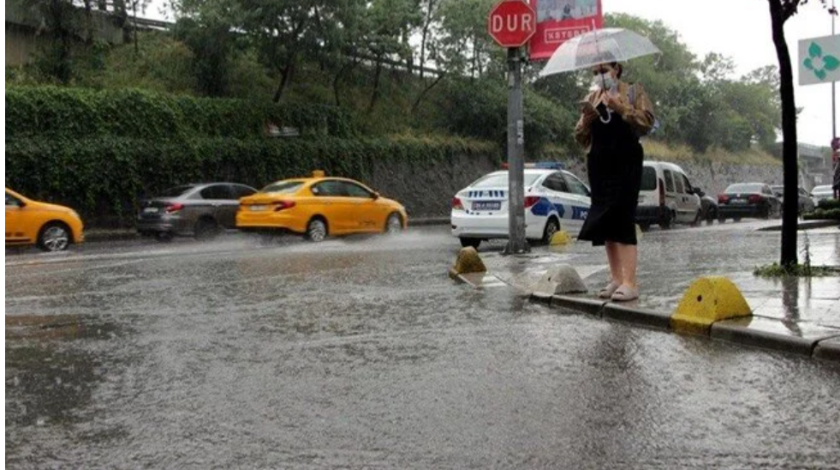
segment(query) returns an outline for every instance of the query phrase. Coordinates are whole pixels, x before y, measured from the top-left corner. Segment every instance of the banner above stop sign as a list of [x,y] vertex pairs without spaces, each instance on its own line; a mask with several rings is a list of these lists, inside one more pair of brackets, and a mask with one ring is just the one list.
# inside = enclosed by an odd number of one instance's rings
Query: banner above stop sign
[[536,31],[536,14],[532,7],[523,0],[503,0],[492,9],[488,18],[488,32],[499,45],[506,48],[515,48],[523,46],[529,41]]

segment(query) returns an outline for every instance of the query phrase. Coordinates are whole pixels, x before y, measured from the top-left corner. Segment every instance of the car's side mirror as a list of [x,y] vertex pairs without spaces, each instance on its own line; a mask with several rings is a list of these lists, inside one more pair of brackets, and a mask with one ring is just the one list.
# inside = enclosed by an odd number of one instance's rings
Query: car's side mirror
[[380,193],[376,192],[374,192],[372,198],[375,200],[379,199],[381,197]]

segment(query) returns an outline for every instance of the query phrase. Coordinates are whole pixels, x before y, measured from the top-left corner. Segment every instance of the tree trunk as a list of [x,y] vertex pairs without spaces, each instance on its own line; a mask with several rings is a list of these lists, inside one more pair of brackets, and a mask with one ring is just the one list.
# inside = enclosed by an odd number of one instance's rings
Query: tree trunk
[[784,202],[783,217],[781,263],[783,267],[789,268],[797,264],[798,174],[798,153],[796,113],[792,65],[789,49],[785,39],[784,26],[786,19],[780,0],[769,0],[772,23],[773,38],[780,66],[782,111],[784,191],[783,198]]
[[94,35],[93,31],[92,8],[92,0],[84,0],[85,20],[85,43],[90,46],[93,42]]
[[358,64],[358,60],[354,57],[349,65],[346,65],[340,68],[333,81],[333,87],[335,103],[337,107],[341,107],[339,84],[342,77],[347,73],[352,73],[352,72]]
[[281,75],[281,81],[277,89],[273,98],[273,103],[278,103],[280,100],[285,89],[287,85],[290,81],[294,72],[296,59],[293,54],[289,59],[289,60],[285,68],[280,71]]
[[140,0],[133,0],[133,14],[134,18],[133,33],[134,44],[135,56],[139,55],[138,29],[137,24],[137,5]]
[[445,73],[441,72],[436,79],[421,92],[413,104],[411,110],[411,114],[414,114],[418,108],[426,94],[440,82],[444,77]]
[[377,100],[379,96],[379,91],[380,80],[382,68],[382,57],[379,55],[377,55],[376,62],[376,67],[374,83],[374,88],[368,110],[368,113],[371,113],[374,109]]
[[[424,77],[425,59],[425,51],[427,39],[428,31],[428,26],[423,28],[421,39],[421,45],[419,59],[419,75],[422,81]],[[411,73],[411,70],[408,71]]]

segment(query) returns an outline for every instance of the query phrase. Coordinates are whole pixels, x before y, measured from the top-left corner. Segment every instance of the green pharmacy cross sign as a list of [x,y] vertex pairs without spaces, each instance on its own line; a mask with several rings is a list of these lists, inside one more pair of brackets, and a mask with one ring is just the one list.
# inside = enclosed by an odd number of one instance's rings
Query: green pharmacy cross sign
[[799,74],[800,78],[800,85],[808,85],[840,81],[840,36],[830,36],[826,37],[802,40],[799,44],[800,58]]
[[805,58],[803,65],[807,69],[812,71],[821,81],[825,81],[828,75],[828,72],[836,70],[840,67],[840,60],[834,56],[826,54],[824,55],[821,47],[816,42],[812,42],[808,50],[809,52],[809,57]]

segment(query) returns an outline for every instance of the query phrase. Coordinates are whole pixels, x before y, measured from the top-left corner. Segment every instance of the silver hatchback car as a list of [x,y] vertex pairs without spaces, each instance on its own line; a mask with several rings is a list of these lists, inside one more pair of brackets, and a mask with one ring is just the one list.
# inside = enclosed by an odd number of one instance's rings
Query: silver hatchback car
[[222,183],[191,184],[179,186],[165,190],[159,196],[141,201],[137,220],[137,231],[144,236],[153,236],[162,241],[168,241],[174,236],[194,236],[198,239],[211,239],[223,230],[235,228],[235,218],[239,205],[239,199],[256,193],[256,189],[242,184],[221,182]]

